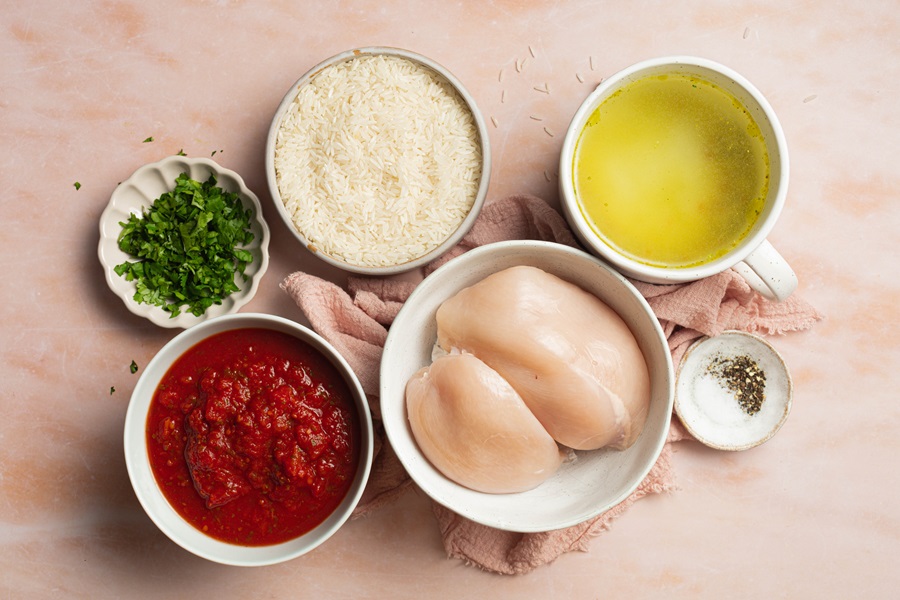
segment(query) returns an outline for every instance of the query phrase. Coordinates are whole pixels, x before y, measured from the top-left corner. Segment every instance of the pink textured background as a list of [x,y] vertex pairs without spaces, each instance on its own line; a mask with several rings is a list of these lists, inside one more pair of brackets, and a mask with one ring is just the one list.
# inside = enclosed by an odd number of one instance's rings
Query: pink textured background
[[[292,598],[327,592],[337,598],[506,597],[890,597],[900,583],[895,564],[900,548],[898,453],[900,442],[897,246],[900,241],[897,98],[900,75],[900,5],[894,0],[849,4],[842,2],[446,2],[439,10],[424,2],[35,1],[0,1],[0,144],[2,287],[0,319],[0,594],[9,597],[164,598],[205,594],[221,598]],[[492,576],[445,557],[428,500],[417,490],[362,520],[353,521],[315,552],[286,564],[258,569],[227,568],[196,558],[169,541],[145,516],[131,490],[122,455],[122,429],[127,402],[137,377],[128,368],[132,360],[143,366],[176,333],[132,316],[106,286],[96,254],[98,218],[114,187],[141,165],[184,150],[190,156],[209,156],[240,173],[260,198],[273,233],[271,263],[258,295],[245,309],[302,319],[299,309],[277,286],[288,272],[303,270],[342,283],[345,277],[304,252],[279,219],[267,191],[262,154],[271,117],[286,89],[310,67],[339,51],[366,45],[393,45],[425,54],[443,64],[465,83],[489,121],[494,164],[489,201],[515,193],[532,193],[555,205],[557,157],[569,118],[598,79],[640,59],[669,54],[696,54],[727,64],[749,78],[769,98],[786,131],[793,165],[788,203],[770,239],[800,275],[799,293],[828,317],[809,331],[771,339],[791,369],[795,387],[793,413],[778,437],[740,455],[719,453],[690,442],[677,445],[674,460],[678,491],[638,502],[582,553],[573,553],[524,577]]]

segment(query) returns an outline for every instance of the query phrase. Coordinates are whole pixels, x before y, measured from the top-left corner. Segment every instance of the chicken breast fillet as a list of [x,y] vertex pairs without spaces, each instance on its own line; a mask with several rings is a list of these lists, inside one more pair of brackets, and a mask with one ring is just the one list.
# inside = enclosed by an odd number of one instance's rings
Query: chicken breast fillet
[[495,370],[516,390],[528,407],[555,440],[573,449],[588,450],[606,447],[625,449],[635,442],[643,427],[649,407],[650,386],[647,366],[636,340],[622,318],[601,300],[577,286],[534,267],[518,266],[495,273],[444,302],[437,312],[438,342],[444,350],[470,352]]
[[407,384],[406,397],[408,416],[414,438],[425,456],[435,468],[454,481],[473,490],[489,493],[508,493],[525,491],[536,487],[556,472],[564,457],[555,442],[525,405],[521,398],[503,378],[480,360],[470,354],[450,354],[437,359],[429,366],[418,371]]

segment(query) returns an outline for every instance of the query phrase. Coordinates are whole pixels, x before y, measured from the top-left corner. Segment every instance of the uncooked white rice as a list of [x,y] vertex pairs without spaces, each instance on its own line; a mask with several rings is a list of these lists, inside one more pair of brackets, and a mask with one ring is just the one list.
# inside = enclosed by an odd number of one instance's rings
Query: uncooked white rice
[[381,55],[363,55],[323,69],[302,87],[283,118],[276,139],[274,164],[280,197],[298,229],[317,250],[352,265],[381,267],[402,264],[422,256],[438,247],[458,228],[474,203],[480,183],[482,158],[476,124],[470,109],[449,83],[432,70],[404,58]]

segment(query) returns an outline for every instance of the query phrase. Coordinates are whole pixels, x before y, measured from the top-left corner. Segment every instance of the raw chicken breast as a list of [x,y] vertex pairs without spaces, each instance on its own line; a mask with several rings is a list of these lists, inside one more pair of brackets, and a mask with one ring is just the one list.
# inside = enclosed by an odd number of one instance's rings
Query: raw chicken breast
[[624,450],[635,441],[643,428],[649,406],[650,383],[646,363],[633,335],[619,315],[596,297],[577,286],[534,267],[519,265],[494,274],[445,301],[437,312],[438,342],[443,349],[468,352],[478,357],[508,381],[555,440],[574,449],[588,450],[608,446]]
[[536,487],[556,472],[564,458],[558,446],[507,382],[476,357],[466,354],[451,354],[438,358],[429,366],[418,371],[406,385],[406,398],[409,420],[415,440],[428,460],[447,477],[473,490],[490,493],[507,493],[525,491]]

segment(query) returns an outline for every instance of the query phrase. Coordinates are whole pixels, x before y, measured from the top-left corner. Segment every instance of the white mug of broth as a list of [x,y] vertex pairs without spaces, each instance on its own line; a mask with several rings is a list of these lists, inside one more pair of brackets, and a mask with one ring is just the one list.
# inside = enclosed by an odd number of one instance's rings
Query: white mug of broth
[[646,60],[623,70],[601,82],[575,113],[564,140],[560,162],[560,187],[562,211],[579,240],[592,252],[607,260],[627,276],[650,283],[667,284],[698,280],[734,267],[753,289],[770,299],[785,300],[796,288],[798,279],[788,264],[766,239],[781,212],[788,188],[789,162],[784,133],[770,104],[750,82],[729,68],[705,59],[679,56]]

